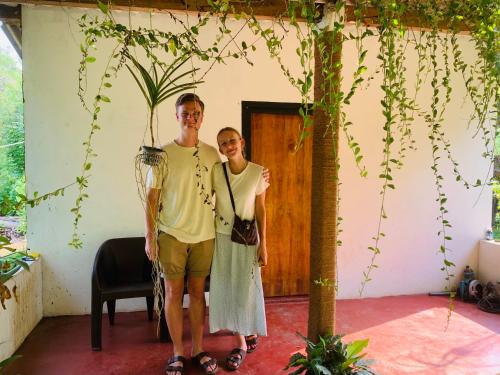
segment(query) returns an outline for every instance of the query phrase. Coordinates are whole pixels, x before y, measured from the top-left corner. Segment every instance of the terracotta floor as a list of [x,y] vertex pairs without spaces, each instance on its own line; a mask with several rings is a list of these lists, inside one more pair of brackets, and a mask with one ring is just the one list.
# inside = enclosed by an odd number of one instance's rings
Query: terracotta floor
[[[473,305],[457,301],[448,329],[445,331],[447,316],[447,299],[443,297],[413,296],[400,296],[371,299],[339,301],[337,331],[345,334],[348,341],[360,338],[370,338],[367,356],[376,360],[375,368],[381,374],[442,374],[459,375],[464,374],[493,375],[500,374],[500,315],[490,314],[480,311]],[[161,374],[165,360],[171,351],[171,345],[159,343],[155,338],[155,324],[147,321],[145,312],[117,314],[115,326],[110,328],[105,319],[103,326],[103,352],[92,352],[90,348],[90,316],[70,316],[44,319],[29,336],[18,352],[24,356],[10,365],[5,374]],[[286,374],[283,370],[291,354],[302,348],[302,341],[294,332],[306,333],[307,301],[302,298],[292,301],[268,301],[266,305],[269,332],[269,336],[261,340],[257,351],[249,355],[237,374]],[[226,334],[210,335],[206,333],[205,347],[221,361],[232,347],[232,337]],[[187,374],[199,373],[189,364]]]

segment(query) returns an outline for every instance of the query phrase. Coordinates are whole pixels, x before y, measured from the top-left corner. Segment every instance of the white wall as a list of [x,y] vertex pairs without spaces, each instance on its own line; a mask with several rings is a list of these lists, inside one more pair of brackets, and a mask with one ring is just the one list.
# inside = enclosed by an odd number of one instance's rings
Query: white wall
[[[90,276],[94,255],[100,243],[111,237],[141,235],[143,231],[142,209],[137,194],[134,172],[134,157],[142,141],[146,118],[143,99],[128,74],[122,73],[109,93],[113,103],[104,106],[100,116],[103,129],[96,136],[95,149],[99,156],[94,162],[89,190],[90,199],[85,202],[80,229],[85,242],[83,250],[72,250],[67,244],[70,238],[73,218],[69,212],[77,193],[70,189],[63,198],[48,202],[28,213],[29,246],[44,256],[43,289],[44,315],[77,314],[90,312]],[[73,181],[82,161],[83,150],[82,143],[87,133],[89,118],[82,108],[76,95],[80,36],[75,20],[84,12],[76,9],[24,6],[23,11],[23,61],[25,87],[26,161],[28,192],[45,192]],[[417,293],[443,289],[443,276],[439,269],[442,261],[438,254],[435,191],[432,184],[429,146],[424,145],[407,157],[406,170],[395,173],[397,190],[390,193],[387,205],[388,220],[384,223],[387,238],[382,244],[382,254],[377,262],[380,266],[368,287],[366,296]],[[370,171],[369,179],[362,181],[358,176],[348,152],[343,146],[342,186],[343,246],[339,254],[340,298],[351,298],[356,296],[363,269],[367,264],[370,254],[366,249],[375,233],[379,201],[377,167],[381,160],[381,116],[379,110],[380,91],[373,83],[371,88],[355,98],[349,112],[357,126],[353,131],[359,139]],[[216,131],[224,125],[241,126],[241,100],[299,102],[300,98],[284,77],[275,61],[270,60],[262,44],[252,58],[255,64],[253,68],[242,61],[234,61],[214,67],[198,91],[207,106],[201,138],[214,145]],[[490,193],[485,193],[476,205],[477,192],[466,192],[455,183],[448,183],[450,220],[453,224],[452,258],[460,270],[466,264],[476,265],[475,245],[489,223]],[[450,107],[448,127],[458,155],[467,176],[486,173],[487,164],[478,156],[480,149],[465,131],[468,106],[462,107],[463,88],[459,88]],[[161,141],[170,141],[177,133],[172,100],[160,108]],[[109,50],[102,45],[96,55],[98,59],[89,74],[89,83],[95,82]],[[294,71],[295,41],[288,38],[284,57]],[[167,29],[172,22],[165,14],[154,14],[153,23]],[[416,122],[414,131],[417,141],[426,140],[426,128],[422,122]],[[143,301],[131,303],[119,300],[117,310],[144,308]],[[149,24],[149,14],[133,13],[132,19],[135,26]],[[355,61],[353,47],[347,47],[344,52],[344,65],[349,73],[349,62]],[[118,13],[118,21],[128,23],[128,14]],[[242,35],[243,39],[254,40],[246,30]],[[210,42],[210,33],[205,32],[203,43]],[[369,158],[367,154],[376,151],[375,158]]]
[[[389,190],[386,201],[386,212],[388,219],[382,221],[382,230],[387,236],[380,242],[381,252],[375,263],[380,267],[372,272],[372,280],[365,289],[366,296],[375,296],[420,293],[443,290],[446,285],[443,272],[439,271],[443,264],[443,258],[438,252],[441,243],[436,235],[440,228],[438,220],[439,208],[436,201],[437,195],[431,168],[432,158],[428,127],[422,119],[415,116],[417,121],[411,126],[418,150],[408,152],[402,170],[392,168],[396,190]],[[355,96],[347,110],[348,116],[354,124],[350,129],[359,142],[364,156],[373,155],[365,161],[370,174],[365,181],[353,167],[352,152],[344,145],[341,152],[343,162],[341,170],[341,209],[344,220],[343,246],[339,253],[340,297],[356,297],[360,284],[360,275],[370,262],[371,252],[366,248],[374,243],[371,238],[376,235],[380,206],[381,170],[383,139],[382,125],[384,120],[381,113],[379,102],[381,98],[380,79],[375,78],[367,90]],[[440,170],[444,178],[443,186],[448,198],[448,219],[452,225],[449,235],[454,239],[446,245],[450,248],[449,259],[455,263],[455,285],[461,279],[465,264],[477,269],[478,240],[484,237],[485,231],[491,224],[491,190],[487,188],[480,195],[480,189],[466,189],[459,183],[455,182],[451,166],[445,154],[440,154]],[[445,133],[452,145],[451,149],[464,178],[475,183],[477,177],[484,181],[490,163],[480,156],[485,147],[478,138],[472,139],[476,127],[467,125],[471,110],[470,102],[464,100],[466,93],[463,81],[458,74],[453,73],[452,78],[454,92],[446,114]],[[345,79],[352,74],[357,57],[353,48],[344,48],[343,59]],[[376,43],[370,43],[366,65],[371,68],[378,64],[376,57],[379,51]],[[473,61],[474,51],[467,37],[463,36],[459,39],[463,48],[466,61]],[[428,75],[426,89],[419,93],[419,102],[428,104],[432,93]],[[407,87],[411,88],[415,83],[416,66],[409,65]],[[416,63],[416,54],[410,44],[405,54],[407,61]],[[391,154],[397,156],[397,141]]]

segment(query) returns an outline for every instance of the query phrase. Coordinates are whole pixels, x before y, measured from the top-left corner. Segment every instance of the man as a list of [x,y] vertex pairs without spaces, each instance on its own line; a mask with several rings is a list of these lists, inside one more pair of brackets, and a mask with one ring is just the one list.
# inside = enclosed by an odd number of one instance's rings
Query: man
[[[217,370],[217,361],[203,350],[202,342],[205,313],[204,287],[206,277],[209,275],[214,247],[215,229],[211,201],[212,190],[211,175],[212,166],[221,160],[217,150],[198,139],[198,132],[203,121],[204,104],[196,94],[184,93],[176,100],[176,116],[180,129],[180,134],[175,140],[163,147],[166,160],[164,169],[149,174],[147,184],[146,231],[146,245],[145,250],[150,261],[159,258],[163,270],[166,295],[165,300],[165,311],[167,323],[173,343],[173,356],[168,360],[166,371],[167,375],[182,375],[185,363],[184,350],[182,341],[183,323],[182,301],[185,272],[188,276],[188,290],[190,298],[189,316],[192,338],[192,360],[207,374],[214,374]],[[155,226],[155,219],[161,206],[158,227]]]

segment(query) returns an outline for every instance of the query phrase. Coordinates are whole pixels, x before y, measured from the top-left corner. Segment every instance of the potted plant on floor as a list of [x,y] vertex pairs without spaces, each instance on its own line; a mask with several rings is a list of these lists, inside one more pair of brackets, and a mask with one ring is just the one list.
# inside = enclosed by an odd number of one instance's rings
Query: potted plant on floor
[[304,374],[308,375],[369,375],[376,373],[368,367],[373,363],[373,360],[364,359],[365,355],[362,351],[368,344],[369,339],[357,340],[347,344],[342,341],[342,335],[327,335],[324,337],[319,336],[319,341],[315,343],[303,336],[299,334],[306,343],[306,355],[299,353],[295,353],[290,359],[285,371],[293,367],[298,367],[298,369],[289,374],[292,375]]

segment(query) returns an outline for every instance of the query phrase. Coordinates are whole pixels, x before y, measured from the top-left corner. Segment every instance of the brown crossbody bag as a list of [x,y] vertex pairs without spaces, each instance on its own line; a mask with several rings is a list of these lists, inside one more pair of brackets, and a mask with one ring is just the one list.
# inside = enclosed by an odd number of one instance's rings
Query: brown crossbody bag
[[258,241],[258,233],[255,219],[251,220],[244,220],[239,217],[236,213],[234,200],[228,176],[227,171],[227,163],[223,163],[224,174],[229,192],[231,202],[234,213],[234,222],[231,235],[231,241],[242,244],[247,245],[256,245]]

